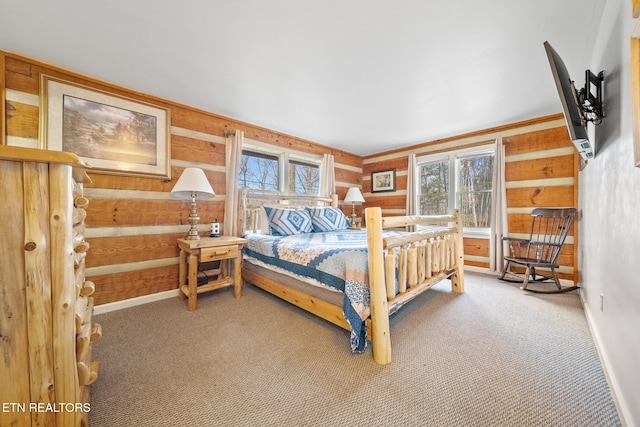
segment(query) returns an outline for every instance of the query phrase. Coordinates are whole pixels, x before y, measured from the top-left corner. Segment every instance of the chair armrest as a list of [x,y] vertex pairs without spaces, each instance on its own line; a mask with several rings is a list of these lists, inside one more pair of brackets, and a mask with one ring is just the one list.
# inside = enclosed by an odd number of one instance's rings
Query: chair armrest
[[531,242],[527,239],[523,239],[508,237],[502,237],[503,242],[507,242],[509,249],[509,257],[519,258],[523,258],[527,257],[528,251],[529,246]]
[[529,240],[527,239],[522,239],[510,237],[502,237],[502,240],[505,241],[518,241],[527,242],[528,244]]

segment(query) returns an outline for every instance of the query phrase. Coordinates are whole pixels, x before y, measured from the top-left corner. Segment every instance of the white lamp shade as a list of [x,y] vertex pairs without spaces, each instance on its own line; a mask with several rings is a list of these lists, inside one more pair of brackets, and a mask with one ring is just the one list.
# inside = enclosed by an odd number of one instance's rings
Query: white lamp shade
[[359,188],[355,187],[351,187],[348,191],[344,200],[345,203],[361,203],[365,202],[361,192],[360,192]]
[[171,192],[173,196],[185,199],[191,199],[194,192],[197,199],[208,199],[213,198],[215,194],[203,170],[198,168],[186,168],[176,183]]

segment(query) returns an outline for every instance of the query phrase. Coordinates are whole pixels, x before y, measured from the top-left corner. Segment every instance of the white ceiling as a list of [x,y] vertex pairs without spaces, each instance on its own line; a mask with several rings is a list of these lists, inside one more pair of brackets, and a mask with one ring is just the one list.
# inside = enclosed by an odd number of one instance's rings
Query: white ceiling
[[560,112],[561,107],[542,43],[547,39],[562,57],[578,87],[582,85],[605,0],[393,0],[183,0],[179,1],[133,0],[90,1],[82,0],[17,0],[0,2],[0,49],[135,90],[362,155]]

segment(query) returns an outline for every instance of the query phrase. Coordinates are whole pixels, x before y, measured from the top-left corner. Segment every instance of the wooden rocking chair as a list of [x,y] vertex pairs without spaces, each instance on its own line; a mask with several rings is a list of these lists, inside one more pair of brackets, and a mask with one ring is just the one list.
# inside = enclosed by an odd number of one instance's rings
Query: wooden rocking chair
[[[509,256],[505,257],[506,264],[499,279],[507,281],[524,283],[521,289],[540,293],[558,293],[571,291],[579,288],[578,286],[562,287],[556,271],[558,267],[558,255],[570,230],[576,214],[576,208],[536,208],[532,212],[533,219],[529,239],[520,239],[504,237],[502,241],[507,241],[509,246]],[[550,290],[528,289],[529,282],[543,282],[551,279],[555,282],[557,289]],[[512,270],[513,265],[524,268],[524,273],[519,273]],[[549,275],[538,274],[537,268],[551,271]]]

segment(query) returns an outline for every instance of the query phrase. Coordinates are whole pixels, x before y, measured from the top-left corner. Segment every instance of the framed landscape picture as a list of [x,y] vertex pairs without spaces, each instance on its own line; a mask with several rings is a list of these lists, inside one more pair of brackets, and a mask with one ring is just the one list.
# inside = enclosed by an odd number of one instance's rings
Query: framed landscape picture
[[170,179],[170,136],[169,127],[170,121],[168,109],[69,82],[49,76],[43,75],[41,79],[40,94],[41,103],[40,114],[40,131],[41,145],[48,150],[65,151],[75,153],[92,168],[91,172],[163,178]]
[[395,191],[396,187],[396,169],[395,168],[391,169],[372,172],[371,175],[371,183],[372,193],[383,192]]

